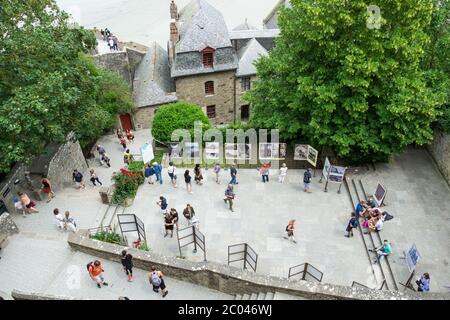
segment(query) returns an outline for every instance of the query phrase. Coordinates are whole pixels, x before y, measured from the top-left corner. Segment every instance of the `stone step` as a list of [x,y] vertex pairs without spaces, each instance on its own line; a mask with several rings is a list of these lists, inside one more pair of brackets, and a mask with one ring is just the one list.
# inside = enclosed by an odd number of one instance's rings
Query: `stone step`
[[258,294],[254,293],[252,293],[250,297],[250,300],[257,300],[257,298]]
[[251,295],[245,294],[243,295],[241,300],[250,300],[250,296]]
[[258,292],[257,300],[265,300],[266,296],[266,293],[260,292],[259,294]]
[[268,292],[267,294],[266,292],[265,300],[273,300],[274,298],[274,293],[272,292]]
[[236,294],[234,300],[242,300],[243,296],[239,294]]

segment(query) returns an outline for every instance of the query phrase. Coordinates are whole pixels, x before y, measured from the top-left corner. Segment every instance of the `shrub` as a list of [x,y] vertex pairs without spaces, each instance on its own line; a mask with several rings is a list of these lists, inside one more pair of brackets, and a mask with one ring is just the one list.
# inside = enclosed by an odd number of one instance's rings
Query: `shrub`
[[143,161],[134,161],[128,165],[128,171],[133,172],[142,172],[140,171],[144,170],[144,166],[145,166]]
[[120,234],[118,234],[112,231],[100,231],[90,237],[92,239],[93,239],[109,243],[118,244],[120,245],[124,243],[124,241]]
[[176,103],[166,105],[159,108],[154,118],[151,126],[152,136],[157,140],[164,142],[171,142],[171,133],[177,129],[187,129],[193,137],[194,126],[194,122],[199,121],[203,123],[203,130],[209,129],[211,125],[207,117],[199,106],[188,102],[178,102]]
[[117,173],[113,175],[112,179],[115,184],[115,189],[112,198],[112,202],[115,204],[123,204],[129,198],[135,198],[137,190],[139,186],[144,183],[144,177],[142,171],[138,172],[133,172],[123,169],[122,169],[120,173]]

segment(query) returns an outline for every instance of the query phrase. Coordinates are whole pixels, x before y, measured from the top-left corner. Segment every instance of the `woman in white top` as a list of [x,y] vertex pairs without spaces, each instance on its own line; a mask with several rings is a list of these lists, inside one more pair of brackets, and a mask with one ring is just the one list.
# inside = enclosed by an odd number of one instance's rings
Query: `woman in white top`
[[168,174],[171,180],[173,187],[176,188],[177,179],[176,172],[176,168],[173,163],[174,162],[169,162],[169,167],[167,169]]
[[64,221],[64,217],[59,213],[59,209],[55,208],[53,211],[55,220],[56,228],[57,226],[58,230],[63,231],[64,229],[65,224]]
[[285,163],[284,162],[282,166],[279,170],[279,182],[282,183],[284,182],[287,172],[288,169]]

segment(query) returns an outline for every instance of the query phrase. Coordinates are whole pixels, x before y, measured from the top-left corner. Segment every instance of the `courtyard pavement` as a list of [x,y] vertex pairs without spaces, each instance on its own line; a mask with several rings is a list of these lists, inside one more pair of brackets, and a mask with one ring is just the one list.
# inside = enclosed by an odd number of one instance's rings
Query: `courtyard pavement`
[[[204,170],[204,182],[202,186],[193,185],[193,194],[188,194],[182,180],[183,169],[178,169],[179,184],[177,189],[170,185],[166,170],[162,171],[164,183],[140,186],[135,202],[124,212],[136,214],[145,224],[148,243],[152,251],[167,255],[179,256],[177,236],[164,238],[163,218],[156,205],[160,193],[168,198],[169,206],[177,209],[180,216],[180,228],[188,225],[181,213],[187,202],[192,205],[200,222],[200,230],[206,237],[207,260],[227,264],[227,246],[247,242],[258,254],[257,273],[287,277],[289,267],[308,262],[324,273],[323,282],[350,286],[353,280],[373,287],[372,272],[360,235],[350,239],[343,237],[352,209],[345,187],[339,195],[336,185],[330,185],[327,193],[323,192],[324,184],[319,183],[320,171],[313,180],[311,194],[303,193],[301,185],[304,170],[289,170],[284,185],[277,182],[276,171],[272,170],[269,183],[263,184],[256,169],[239,170],[234,213],[230,212],[222,200],[230,171],[222,171],[220,185],[215,183],[212,170]],[[127,291],[130,286],[123,277],[121,267],[112,262],[105,262],[113,286],[100,291],[84,291],[93,284],[84,272],[87,261],[95,258],[71,251],[66,242],[67,234],[58,232],[53,225],[52,208],[71,211],[80,228],[97,227],[107,206],[101,203],[97,188],[88,185],[85,190],[66,189],[57,191],[57,196],[51,203],[39,202],[40,213],[23,218],[19,215],[13,215],[21,233],[10,238],[10,243],[2,252],[0,263],[0,290],[8,292],[12,289],[36,291],[101,299],[114,299],[118,295],[126,295],[132,298],[147,299],[160,298],[149,293],[143,270],[138,272],[140,280],[133,284],[133,290]],[[407,251],[412,244],[416,244],[422,258],[417,267],[417,273],[429,272],[431,276],[431,292],[446,292],[450,275],[448,264],[450,227],[446,205],[450,200],[450,190],[426,152],[421,149],[411,149],[384,165],[377,165],[377,171],[361,171],[351,177],[362,179],[367,191],[373,191],[380,181],[388,190],[385,209],[395,217],[386,223],[381,236],[390,240],[394,249],[390,261],[397,281],[405,281],[408,275],[402,252]],[[111,158],[112,168],[101,167],[97,159],[89,159],[90,166],[94,168],[105,185],[111,185],[110,176],[122,166],[122,149],[114,134],[100,139]],[[168,288],[174,288],[167,298],[182,299],[186,297],[220,299],[230,297],[217,292],[168,279]],[[136,142],[130,146],[132,153],[139,154],[139,146],[151,140],[149,129],[136,132]],[[286,224],[291,219],[297,219],[295,234],[297,245],[283,238]],[[77,266],[81,268],[81,286],[68,290],[66,284],[70,271],[77,272]],[[183,253],[189,260],[203,261],[202,251],[192,254],[192,248],[184,248]],[[172,295],[173,291],[184,294]]]

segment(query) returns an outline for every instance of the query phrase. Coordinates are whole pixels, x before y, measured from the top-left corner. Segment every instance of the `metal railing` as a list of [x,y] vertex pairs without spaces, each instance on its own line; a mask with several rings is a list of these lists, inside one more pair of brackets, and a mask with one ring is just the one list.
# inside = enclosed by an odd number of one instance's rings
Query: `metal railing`
[[244,269],[247,269],[248,264],[252,270],[256,272],[257,266],[258,255],[249,245],[245,243],[233,245],[228,246],[228,265],[233,262],[244,261]]
[[300,276],[300,279],[315,282],[313,281],[321,282],[323,277],[323,273],[319,270],[310,264],[309,263],[305,263],[303,264],[297,265],[290,268],[289,267],[288,278],[291,278]]

